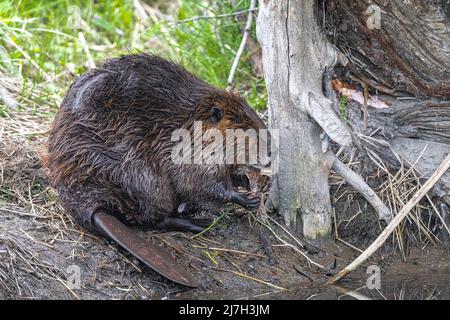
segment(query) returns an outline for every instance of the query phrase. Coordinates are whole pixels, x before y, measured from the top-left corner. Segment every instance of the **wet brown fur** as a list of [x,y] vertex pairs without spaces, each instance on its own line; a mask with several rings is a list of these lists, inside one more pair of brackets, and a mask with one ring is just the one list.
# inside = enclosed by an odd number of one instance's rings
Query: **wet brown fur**
[[[182,203],[222,203],[232,201],[235,196],[231,190],[231,176],[237,169],[235,165],[176,165],[171,160],[171,152],[175,142],[171,141],[171,134],[176,129],[185,128],[191,131],[194,121],[204,121],[203,129],[216,128],[225,133],[226,129],[259,129],[266,128],[263,122],[241,97],[231,92],[212,87],[176,64],[153,55],[140,54],[125,56],[107,61],[102,67],[88,71],[72,84],[57,115],[49,136],[47,165],[51,182],[58,191],[64,208],[87,228],[92,229],[91,216],[97,210],[102,209],[124,221],[134,221],[144,225],[154,225],[168,217],[176,216],[178,206]],[[211,120],[211,111],[213,107],[221,109],[222,118],[217,123]]]

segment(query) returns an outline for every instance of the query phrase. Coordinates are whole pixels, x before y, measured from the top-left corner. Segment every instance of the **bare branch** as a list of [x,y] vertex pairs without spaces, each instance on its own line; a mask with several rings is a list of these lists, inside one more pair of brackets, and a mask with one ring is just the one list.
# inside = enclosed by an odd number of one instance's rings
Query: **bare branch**
[[317,123],[325,132],[332,140],[343,146],[349,146],[352,142],[352,138],[350,133],[346,126],[342,122],[333,110],[332,105],[332,101],[324,96],[318,95],[312,92],[309,92],[309,103],[306,107],[308,113]]
[[334,171],[345,179],[349,185],[350,185],[364,197],[372,206],[376,211],[378,213],[379,219],[384,221],[388,224],[392,219],[392,214],[388,207],[384,204],[378,196],[366,183],[360,176],[351,170],[343,163],[331,152],[327,152],[327,157],[331,167]]
[[244,14],[248,12],[252,13],[252,12],[258,10],[255,8],[251,9],[247,9],[233,12],[228,14],[224,14],[212,16],[197,16],[190,18],[173,22],[172,25],[176,25],[193,21],[200,20],[214,19],[221,18],[225,18],[234,16]]
[[231,86],[233,82],[236,70],[241,56],[245,48],[247,41],[248,36],[253,22],[253,11],[255,10],[256,4],[256,0],[252,0],[248,12],[249,12],[246,23],[241,43],[234,59],[227,82],[228,86]]

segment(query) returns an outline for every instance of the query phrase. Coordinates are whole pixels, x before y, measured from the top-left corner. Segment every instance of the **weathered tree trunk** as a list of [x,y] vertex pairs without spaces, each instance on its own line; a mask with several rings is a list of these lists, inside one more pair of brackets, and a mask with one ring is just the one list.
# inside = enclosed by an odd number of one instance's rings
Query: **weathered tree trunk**
[[[362,142],[366,150],[377,154],[388,167],[394,170],[401,165],[415,164],[415,168],[424,179],[428,178],[439,164],[450,151],[450,2],[446,0],[427,1],[423,0],[360,1],[342,0],[337,2],[327,1],[319,15],[326,18],[321,22],[325,26],[329,41],[346,54],[349,61],[345,68],[345,73],[350,72],[350,76],[340,76],[342,82],[352,83],[356,91],[361,91],[366,87],[366,93],[377,101],[373,106],[368,101],[366,110],[367,123],[364,123],[364,103],[350,100],[347,106],[348,123],[356,135],[370,135],[372,140],[368,143]],[[444,203],[450,204],[450,173],[445,173],[433,190],[434,195],[442,199]],[[368,24],[368,19],[375,16],[378,11],[380,24],[376,26]]]
[[[329,164],[322,151],[320,135],[322,130],[333,140],[342,145],[348,145],[352,139],[347,129],[336,115],[340,103],[326,78],[323,71],[332,69],[337,61],[341,62],[343,72],[338,77],[342,83],[350,84],[357,93],[363,91],[366,99],[383,93],[390,96],[386,109],[380,109],[365,102],[349,101],[348,106],[348,123],[354,132],[353,141],[358,143],[358,135],[370,134],[381,142],[378,146],[362,143],[368,152],[374,152],[392,168],[399,167],[401,157],[412,163],[422,154],[415,167],[426,178],[450,150],[450,121],[447,114],[450,104],[450,10],[449,0],[363,0],[359,1],[343,0],[301,0],[260,0],[257,24],[257,36],[262,48],[264,72],[269,99],[269,127],[279,130],[279,152],[271,197],[273,205],[279,209],[288,224],[300,234],[313,239],[328,236],[331,226],[328,181]],[[450,174],[446,174],[433,192],[450,204]],[[416,100],[404,100],[406,95]],[[322,29],[318,28],[317,16]],[[421,154],[426,145],[427,151]]]
[[351,142],[350,134],[332,109],[332,102],[324,97],[322,89],[322,76],[326,67],[332,67],[337,59],[335,51],[321,35],[315,21],[313,0],[296,1],[284,0],[260,0],[257,24],[257,38],[262,47],[265,79],[269,98],[269,125],[272,130],[278,130],[279,138],[279,153],[275,166],[278,170],[274,176],[271,200],[285,218],[287,224],[300,234],[311,239],[328,237],[331,230],[331,207],[328,184],[329,167],[322,149],[321,128],[336,142],[347,145]]

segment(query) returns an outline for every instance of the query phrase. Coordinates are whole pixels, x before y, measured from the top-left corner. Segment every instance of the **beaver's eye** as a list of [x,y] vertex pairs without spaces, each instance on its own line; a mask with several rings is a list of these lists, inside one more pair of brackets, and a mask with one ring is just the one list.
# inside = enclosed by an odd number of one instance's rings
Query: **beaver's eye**
[[222,119],[223,113],[222,115],[222,110],[216,107],[212,107],[210,112],[209,121],[213,123],[217,123]]

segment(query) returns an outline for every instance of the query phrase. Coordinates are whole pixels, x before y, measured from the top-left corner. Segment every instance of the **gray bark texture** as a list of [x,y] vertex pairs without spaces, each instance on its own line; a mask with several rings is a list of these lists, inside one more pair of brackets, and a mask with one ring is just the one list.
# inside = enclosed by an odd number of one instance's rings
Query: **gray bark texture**
[[291,0],[260,0],[257,23],[257,37],[262,49],[264,73],[269,100],[269,127],[273,130],[278,130],[279,137],[278,156],[275,165],[277,171],[273,178],[273,187],[271,197],[273,205],[279,209],[287,224],[299,234],[310,239],[327,238],[331,231],[331,207],[328,183],[329,165],[322,150],[321,135],[322,129],[333,140],[342,145],[350,145],[351,135],[333,110],[332,101],[324,96],[322,88],[322,76],[326,68],[331,68],[337,61],[337,53],[321,34],[316,24],[314,13],[314,0],[295,1]]
[[[446,101],[404,102],[396,101],[390,108],[382,109],[368,107],[368,126],[365,130],[361,116],[362,106],[354,101],[347,105],[348,124],[357,135],[362,135],[369,138],[362,139],[361,143],[368,154],[373,155],[382,160],[384,164],[394,172],[403,165],[409,168],[412,164],[423,180],[428,179],[437,167],[450,152],[450,102]],[[446,172],[431,190],[434,196],[439,197],[446,205],[450,205],[450,172]]]
[[[436,98],[440,99],[445,98],[450,100],[450,0],[358,0],[341,0],[339,1],[323,1],[325,10],[322,14],[325,18],[321,25],[325,26],[327,37],[340,51],[346,54],[350,62],[347,69],[376,89],[394,96],[409,94],[422,99]],[[367,23],[372,18],[379,18],[379,26],[371,26]]]

